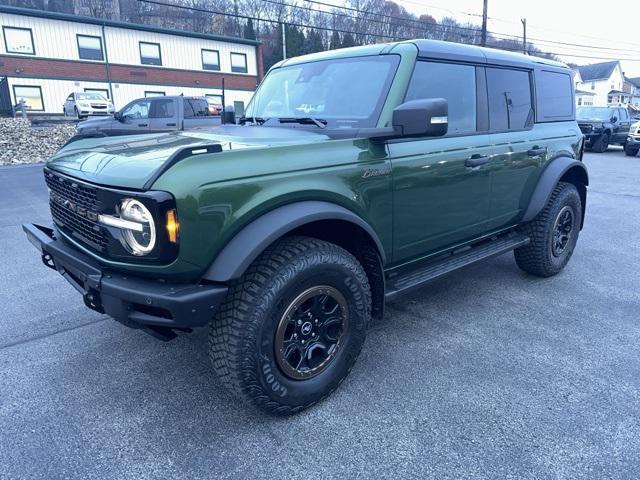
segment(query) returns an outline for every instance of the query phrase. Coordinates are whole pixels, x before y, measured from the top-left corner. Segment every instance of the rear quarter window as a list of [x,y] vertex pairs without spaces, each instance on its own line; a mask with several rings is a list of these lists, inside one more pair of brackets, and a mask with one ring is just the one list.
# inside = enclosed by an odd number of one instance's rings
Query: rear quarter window
[[541,71],[536,72],[536,88],[538,112],[538,121],[551,121],[572,120],[574,116],[573,91],[573,86],[571,77],[569,73],[547,71],[542,69]]

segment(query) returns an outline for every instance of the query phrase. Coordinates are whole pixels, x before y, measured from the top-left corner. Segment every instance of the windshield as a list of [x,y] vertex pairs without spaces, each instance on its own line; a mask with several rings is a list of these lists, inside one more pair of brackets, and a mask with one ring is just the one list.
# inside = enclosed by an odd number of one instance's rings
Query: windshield
[[580,119],[610,120],[610,118],[614,115],[612,110],[606,107],[582,107],[577,109],[576,117]]
[[106,101],[104,97],[102,95],[95,93],[77,93],[76,96],[77,100],[91,100]]
[[357,127],[374,127],[387,94],[387,90],[399,62],[399,55],[378,55],[376,56],[356,57],[318,61],[283,67],[272,70],[265,78],[249,104],[245,113],[245,117],[274,118],[299,118],[312,117],[328,121],[329,126],[342,128]]

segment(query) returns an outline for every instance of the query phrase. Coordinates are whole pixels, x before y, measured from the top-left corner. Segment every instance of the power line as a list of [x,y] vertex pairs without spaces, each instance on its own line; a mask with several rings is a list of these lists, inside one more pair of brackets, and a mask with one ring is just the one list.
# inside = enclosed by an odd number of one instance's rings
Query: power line
[[[330,28],[305,24],[279,21],[269,19],[252,17],[252,16],[196,7],[192,7],[154,0],[136,0],[140,2],[152,4],[179,9],[226,16],[248,20],[248,19],[275,24],[283,23],[300,28],[305,28],[326,31],[336,31],[340,33],[398,40],[412,40],[412,38],[395,35],[389,35]],[[607,60],[640,61],[640,58],[618,58],[602,56],[588,55],[542,51],[541,53],[564,57]],[[495,45],[494,48],[511,51],[521,51],[518,49]],[[451,30],[472,30],[477,34],[480,30],[463,27],[456,27]],[[493,35],[504,35],[510,37],[510,35],[493,32],[487,32]],[[343,8],[360,12],[364,12],[347,6]],[[314,3],[325,3],[315,0],[305,0]],[[514,36],[511,38],[520,40],[521,37]],[[506,39],[495,38],[500,41],[504,41]],[[330,4],[324,4],[328,6],[334,6]],[[373,12],[365,12],[370,14]]]

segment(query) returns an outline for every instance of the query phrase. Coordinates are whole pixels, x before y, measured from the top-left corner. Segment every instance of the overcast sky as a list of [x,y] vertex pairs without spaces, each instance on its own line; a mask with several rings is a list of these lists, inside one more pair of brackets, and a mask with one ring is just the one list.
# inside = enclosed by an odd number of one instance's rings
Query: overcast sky
[[[564,61],[580,64],[597,63],[620,58],[626,75],[632,77],[640,77],[640,0],[621,0],[606,2],[595,2],[571,0],[488,0],[488,31],[521,36],[522,32],[521,18],[527,18],[527,37],[541,49],[557,54]],[[462,22],[471,21],[480,25],[483,5],[483,0],[448,0],[444,2],[437,0],[394,0],[416,15],[427,13],[439,20],[445,16],[451,16]],[[545,42],[561,42],[584,45],[580,47],[538,42],[534,39],[539,39]],[[606,57],[604,58],[581,58],[583,57]]]

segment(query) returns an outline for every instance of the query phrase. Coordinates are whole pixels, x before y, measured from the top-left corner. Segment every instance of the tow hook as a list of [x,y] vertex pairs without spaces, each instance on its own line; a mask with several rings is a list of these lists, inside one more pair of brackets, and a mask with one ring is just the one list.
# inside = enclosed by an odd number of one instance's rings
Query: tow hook
[[44,265],[51,269],[56,270],[56,267],[52,256],[48,253],[43,253],[41,257],[42,261]]
[[99,294],[97,292],[89,291],[83,295],[83,299],[86,306],[91,309],[100,313],[105,313],[104,309],[101,302]]

